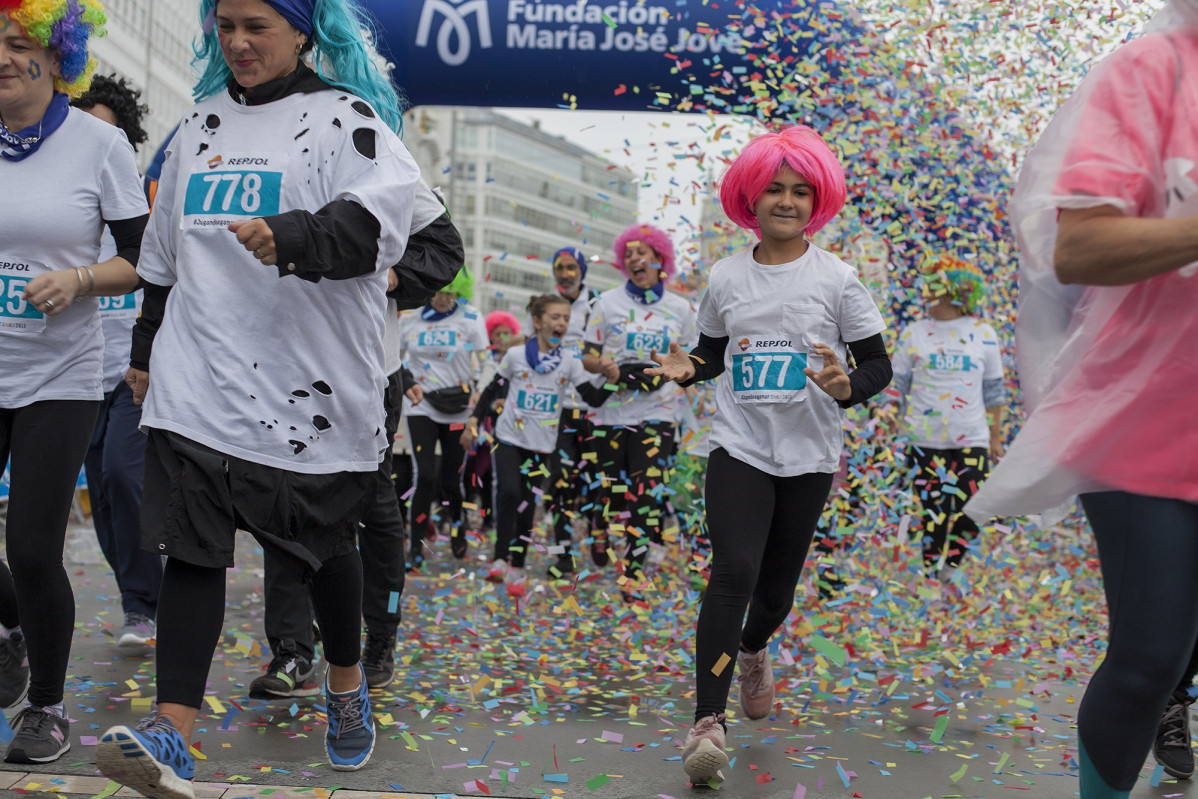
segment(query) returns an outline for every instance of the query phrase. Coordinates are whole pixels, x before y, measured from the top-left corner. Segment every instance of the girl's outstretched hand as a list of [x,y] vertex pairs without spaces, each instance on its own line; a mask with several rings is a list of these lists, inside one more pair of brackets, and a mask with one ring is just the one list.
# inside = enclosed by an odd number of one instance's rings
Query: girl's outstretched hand
[[650,354],[651,359],[660,366],[656,368],[646,368],[643,372],[647,375],[661,375],[667,380],[682,383],[687,381],[694,377],[695,367],[691,359],[676,342],[671,342],[667,353],[663,355],[654,350]]
[[818,372],[810,368],[804,368],[804,374],[823,391],[834,398],[841,401],[848,400],[852,392],[849,377],[840,364],[833,349],[827,345],[822,343],[814,345],[813,351],[823,358],[823,368]]

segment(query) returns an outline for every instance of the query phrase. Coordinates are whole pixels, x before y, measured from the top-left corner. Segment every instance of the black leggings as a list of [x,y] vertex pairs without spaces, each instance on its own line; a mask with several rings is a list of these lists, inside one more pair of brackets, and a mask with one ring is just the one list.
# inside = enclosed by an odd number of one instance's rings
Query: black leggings
[[979,529],[973,520],[962,512],[962,508],[989,474],[989,450],[983,447],[974,447],[954,449],[937,449],[911,446],[910,455],[918,470],[914,483],[916,494],[923,508],[923,558],[925,565],[936,564],[948,542],[949,546],[945,563],[950,566],[959,566],[969,544],[979,534]]
[[633,427],[598,426],[593,444],[597,459],[597,469],[603,476],[603,514],[607,525],[623,526],[626,545],[626,573],[639,573],[643,568],[650,542],[661,545],[666,501],[663,492],[673,454],[675,433],[671,422],[655,423],[650,422]]
[[580,504],[590,478],[589,465],[584,467],[583,454],[592,448],[594,427],[583,409],[563,408],[559,421],[559,430],[554,451],[548,455],[548,468],[551,479],[548,483],[548,494],[546,500],[546,512],[552,519],[556,543],[569,549],[572,538],[571,512],[580,512]]
[[493,446],[492,455],[496,538],[494,560],[510,560],[512,566],[522,568],[532,540],[532,529],[536,505],[536,492],[543,480],[545,455],[519,447],[500,442]]
[[0,623],[9,628],[20,625],[26,640],[30,673],[29,702],[38,708],[61,703],[75,620],[74,594],[63,561],[66,531],[76,484],[90,441],[100,405],[99,401],[41,401],[16,409],[0,409],[0,464],[10,460],[11,489],[6,522],[7,566],[0,562]]
[[[197,566],[175,558],[167,558],[158,610],[157,648],[158,701],[199,708],[202,703],[211,662],[222,631],[225,607],[226,569]],[[317,621],[320,626],[326,662],[336,666],[353,666],[359,662],[361,642],[362,566],[358,551],[327,559],[311,578],[311,593]],[[277,568],[293,570],[283,578],[301,581],[308,566],[301,560],[281,554],[276,559]]]
[[1089,758],[1109,788],[1131,790],[1152,744],[1166,701],[1187,670],[1198,635],[1198,525],[1198,504],[1120,492],[1101,492],[1080,497],[1097,541],[1109,617],[1107,656],[1090,681],[1079,710],[1079,734]]
[[[779,478],[735,459],[719,447],[709,457],[705,491],[706,511],[712,547],[711,575],[699,615],[696,634],[696,720],[725,712],[738,649],[760,651],[784,622],[792,608],[795,590],[818,520],[832,486],[833,473],[813,473]],[[718,675],[712,672],[724,654],[730,658]]]
[[408,415],[407,420],[415,479],[415,487],[410,508],[410,520],[411,550],[414,555],[421,555],[421,542],[433,527],[431,507],[438,485],[436,470],[436,445],[440,442],[441,456],[440,487],[447,502],[448,519],[454,526],[460,522],[462,503],[461,471],[464,461],[464,451],[460,445],[461,428],[436,422],[426,416]]

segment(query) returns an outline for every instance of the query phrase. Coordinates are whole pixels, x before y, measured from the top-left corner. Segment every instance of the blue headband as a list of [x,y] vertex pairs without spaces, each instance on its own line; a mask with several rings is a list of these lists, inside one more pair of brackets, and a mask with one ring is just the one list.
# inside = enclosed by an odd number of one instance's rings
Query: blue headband
[[277,11],[295,28],[308,36],[312,36],[313,22],[316,0],[264,0]]
[[581,272],[581,278],[585,280],[587,273],[587,262],[584,255],[578,248],[570,247],[565,247],[560,249],[555,253],[551,262],[555,266],[558,259],[562,254],[568,254],[574,258],[579,264]]

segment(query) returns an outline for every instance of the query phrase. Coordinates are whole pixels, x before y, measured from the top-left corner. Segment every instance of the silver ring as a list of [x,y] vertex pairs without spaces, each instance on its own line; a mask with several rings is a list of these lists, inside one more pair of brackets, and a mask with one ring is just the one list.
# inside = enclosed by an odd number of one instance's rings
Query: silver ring
[[46,299],[43,304],[46,308],[51,310],[54,308],[54,304],[52,300]]
[[254,252],[254,256],[259,259],[263,257],[260,249],[255,249]]

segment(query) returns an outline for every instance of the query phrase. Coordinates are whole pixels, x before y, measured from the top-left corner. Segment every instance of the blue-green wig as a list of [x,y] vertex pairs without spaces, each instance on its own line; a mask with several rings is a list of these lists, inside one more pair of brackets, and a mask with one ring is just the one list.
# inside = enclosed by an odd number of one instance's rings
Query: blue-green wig
[[[325,82],[359,97],[369,103],[388,126],[398,134],[402,133],[402,114],[407,104],[378,65],[381,61],[368,42],[378,40],[377,29],[372,19],[355,0],[316,0],[312,18],[312,33],[304,47],[307,62]],[[193,91],[193,97],[197,102],[223,92],[232,73],[222,55],[214,20],[217,0],[201,0],[199,10],[204,32],[194,48],[193,66],[202,74]]]

